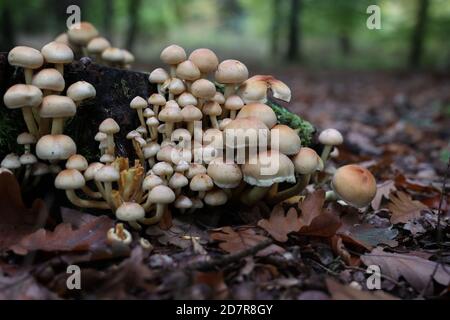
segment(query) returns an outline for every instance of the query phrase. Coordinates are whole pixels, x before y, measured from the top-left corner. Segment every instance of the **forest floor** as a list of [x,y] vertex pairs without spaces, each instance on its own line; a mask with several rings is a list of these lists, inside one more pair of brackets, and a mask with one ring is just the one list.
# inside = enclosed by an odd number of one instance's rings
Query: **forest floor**
[[[320,175],[318,187],[310,188],[303,202],[286,202],[272,209],[263,204],[250,208],[228,206],[213,211],[207,210],[192,215],[174,216],[171,225],[155,226],[134,235],[132,248],[110,248],[105,242],[106,231],[115,224],[111,218],[65,208],[49,215],[45,206],[55,195],[49,194],[45,201],[37,200],[29,210],[20,197],[19,186],[10,175],[0,174],[0,251],[0,299],[137,299],[383,299],[448,298],[450,277],[450,196],[440,197],[450,146],[450,75],[417,73],[357,72],[310,72],[293,68],[278,73],[291,87],[294,97],[288,107],[321,129],[332,127],[340,129],[346,141],[339,149],[339,156],[328,163],[325,173]],[[324,203],[324,191],[335,168],[348,163],[357,163],[369,169],[375,176],[379,186],[377,195],[369,208],[361,212],[338,203]],[[67,265],[76,264],[81,268],[81,290],[68,290],[66,283],[68,276]],[[381,290],[368,290],[366,286],[377,285],[377,274],[366,274],[367,266],[379,266]],[[138,242],[144,236],[152,245],[152,249],[143,249]],[[440,203],[442,212],[439,220],[438,211]]]

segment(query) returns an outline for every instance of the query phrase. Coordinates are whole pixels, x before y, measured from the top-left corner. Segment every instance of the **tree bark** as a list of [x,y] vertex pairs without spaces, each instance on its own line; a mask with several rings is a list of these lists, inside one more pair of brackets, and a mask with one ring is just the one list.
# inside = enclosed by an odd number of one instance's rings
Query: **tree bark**
[[421,59],[423,51],[423,44],[425,36],[428,17],[429,0],[418,0],[418,8],[415,28],[414,28],[411,39],[411,43],[409,59],[409,68],[416,68],[420,66]]
[[300,25],[301,5],[301,0],[291,0],[290,10],[289,25],[288,43],[287,56],[288,61],[301,61],[301,29]]
[[128,27],[126,43],[125,44],[125,48],[131,51],[133,50],[133,47],[135,43],[136,36],[138,32],[139,28],[139,11],[142,1],[140,0],[129,0],[128,5],[128,19],[129,23]]

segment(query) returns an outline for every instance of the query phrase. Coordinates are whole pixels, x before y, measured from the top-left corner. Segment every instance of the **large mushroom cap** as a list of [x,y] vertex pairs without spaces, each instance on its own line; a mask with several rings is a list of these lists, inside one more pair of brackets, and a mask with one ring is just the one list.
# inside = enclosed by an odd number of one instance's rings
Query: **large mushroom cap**
[[52,95],[45,96],[40,107],[39,111],[39,115],[43,118],[65,118],[74,116],[76,113],[76,106],[72,99],[64,96]]
[[201,99],[205,99],[207,100],[211,99],[215,96],[216,92],[216,88],[214,84],[210,81],[206,79],[199,79],[192,83],[191,87],[191,91],[194,96]]
[[84,156],[78,154],[74,154],[76,155],[72,155],[67,161],[66,164],[66,168],[69,169],[74,169],[80,171],[85,171],[88,167],[89,164]]
[[120,174],[118,170],[118,169],[111,165],[105,165],[99,169],[95,174],[94,178],[96,181],[105,182],[114,182],[119,180],[120,178]]
[[272,108],[265,104],[259,103],[251,103],[242,107],[237,116],[238,119],[251,117],[256,118],[265,123],[268,128],[274,127],[277,123],[277,117],[275,113]]
[[218,58],[215,53],[211,50],[206,48],[200,48],[195,50],[190,54],[189,59],[191,61],[197,66],[201,73],[206,74],[213,72],[218,68],[219,62]]
[[98,31],[91,23],[87,22],[82,22],[74,24],[69,28],[69,29],[67,33],[69,39],[71,43],[81,46],[87,46],[89,42],[93,39],[98,36]]
[[144,208],[140,205],[134,202],[124,202],[121,206],[117,208],[115,215],[116,215],[117,219],[124,221],[136,221],[145,217],[145,212]]
[[271,129],[271,145],[276,147],[278,151],[284,154],[288,155],[292,155],[296,154],[300,151],[301,145],[301,140],[297,132],[288,126],[280,124],[275,126]]
[[212,160],[209,164],[207,169],[207,173],[213,180],[214,184],[221,188],[233,188],[237,187],[240,183],[242,179],[242,173],[238,165],[231,161],[227,162],[220,157],[219,157]]
[[178,65],[176,69],[176,76],[182,80],[193,81],[197,80],[201,76],[200,71],[196,65],[191,61],[189,60],[185,60],[187,61],[184,61],[179,64]]
[[130,107],[133,109],[144,109],[148,106],[147,101],[143,98],[139,96],[136,96],[130,103]]
[[22,46],[17,46],[10,51],[8,55],[8,61],[10,65],[31,69],[36,69],[41,67],[44,63],[44,59],[41,53],[37,50],[33,48]]
[[162,84],[168,80],[170,79],[170,77],[166,70],[165,70],[162,68],[157,68],[150,73],[149,78],[150,83],[155,83]]
[[167,204],[171,203],[175,201],[175,195],[173,191],[168,187],[164,185],[158,185],[151,190],[148,196],[150,200],[154,203],[161,204]]
[[158,175],[154,174],[151,174],[145,177],[143,182],[142,187],[144,191],[152,190],[155,187],[159,185],[163,185],[164,183],[164,182]]
[[235,60],[229,59],[231,60],[226,60],[220,63],[215,73],[215,80],[220,83],[227,84],[236,84],[244,82],[248,77],[249,72],[246,66],[242,62]]
[[185,50],[181,47],[177,45],[171,45],[167,47],[161,52],[161,53],[160,57],[163,62],[169,65],[176,65],[186,60],[187,56]]
[[67,45],[63,43],[54,41],[45,45],[41,50],[41,52],[46,62],[54,64],[64,64],[71,63],[74,59],[74,54],[71,48]]
[[213,188],[214,184],[212,178],[206,174],[196,174],[192,179],[190,183],[190,189],[193,191],[198,191],[202,192],[203,191],[207,191]]
[[360,208],[369,205],[375,196],[376,195],[377,187],[375,179],[371,173],[366,169],[360,166],[351,164],[339,168],[335,173],[332,180],[332,187],[335,193],[344,201],[356,207]]
[[320,143],[326,145],[333,145],[331,146],[339,145],[343,143],[343,139],[342,135],[338,130],[331,128],[330,128],[321,132],[318,139]]
[[84,174],[85,180],[88,181],[93,180],[95,177],[96,172],[101,169],[104,165],[103,163],[95,162],[93,163],[91,163],[85,171]]
[[181,114],[183,118],[183,121],[190,122],[194,121],[198,121],[202,119],[203,115],[202,111],[193,105],[187,105],[181,110]]
[[236,119],[230,122],[225,127],[223,133],[225,142],[227,147],[240,149],[246,147],[256,147],[260,145],[268,145],[270,132],[267,126],[263,122],[256,118],[248,117],[250,118],[242,118]]
[[39,106],[42,102],[42,97],[43,95],[41,90],[35,86],[31,85],[17,84],[8,89],[3,98],[6,107],[12,109],[26,107],[35,107]]
[[57,189],[68,190],[73,190],[82,188],[85,184],[85,180],[82,174],[78,171],[74,169],[67,169],[60,172],[59,173],[55,179],[55,186]]
[[93,85],[85,81],[78,81],[69,86],[67,90],[67,96],[71,98],[73,101],[77,102],[93,98],[96,96],[96,91]]
[[263,187],[268,187],[276,183],[286,182],[291,183],[295,183],[295,170],[294,165],[290,159],[285,155],[274,150],[268,150],[270,151],[261,152],[256,155],[251,155],[246,163],[241,167],[244,175],[244,181],[252,185]]
[[89,53],[94,54],[100,54],[105,50],[111,46],[110,42],[106,39],[102,37],[98,37],[91,39],[87,46],[87,49]]
[[65,160],[76,153],[77,148],[75,143],[69,136],[63,135],[46,135],[40,138],[36,146],[36,154],[40,159],[53,161],[54,160]]
[[62,75],[57,70],[52,68],[43,69],[34,75],[32,81],[32,85],[36,86],[42,90],[49,90],[57,92],[62,92],[65,87],[65,81]]
[[296,173],[307,175],[305,174],[311,174],[318,170],[323,170],[323,162],[322,160],[313,149],[307,147],[303,147],[297,154],[293,159]]
[[111,118],[107,118],[101,123],[99,127],[99,131],[104,133],[107,134],[114,134],[119,132],[120,131],[120,127],[119,126],[115,120]]

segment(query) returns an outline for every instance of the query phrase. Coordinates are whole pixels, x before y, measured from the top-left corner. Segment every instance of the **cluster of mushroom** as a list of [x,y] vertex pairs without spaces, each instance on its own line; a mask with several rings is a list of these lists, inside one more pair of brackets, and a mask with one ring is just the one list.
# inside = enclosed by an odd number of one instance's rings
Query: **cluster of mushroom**
[[79,56],[88,56],[94,59],[98,63],[102,63],[114,67],[130,69],[135,60],[135,58],[133,54],[127,50],[114,47],[111,44],[107,39],[101,36],[95,26],[88,22],[81,22],[72,25],[67,32],[61,34],[55,38],[56,42],[62,43],[72,48],[73,51]]
[[[76,146],[73,140],[68,136],[63,134],[65,121],[75,116],[78,107],[86,100],[96,97],[96,89],[89,82],[81,81],[75,83],[66,88],[64,77],[64,65],[72,62],[74,58],[73,51],[67,45],[56,42],[49,42],[40,51],[30,47],[20,46],[13,48],[8,55],[9,64],[15,67],[23,68],[25,76],[25,84],[16,84],[9,88],[3,98],[5,106],[10,109],[21,109],[24,120],[28,131],[21,134],[17,137],[17,143],[24,146],[24,153],[19,157],[14,154],[8,154],[1,164],[3,168],[18,172],[21,166],[25,166],[24,183],[32,173],[38,181],[41,175],[51,172],[58,172],[57,161],[65,160],[76,153]],[[43,162],[38,162],[38,159],[50,161],[50,168]],[[66,90],[66,95],[61,94]]]

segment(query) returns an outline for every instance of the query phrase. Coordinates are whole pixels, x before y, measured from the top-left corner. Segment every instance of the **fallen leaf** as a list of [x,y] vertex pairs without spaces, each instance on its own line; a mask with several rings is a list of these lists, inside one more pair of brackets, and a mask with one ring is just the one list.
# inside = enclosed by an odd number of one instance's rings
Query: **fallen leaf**
[[[229,253],[234,253],[242,251],[251,248],[264,241],[269,239],[267,237],[257,234],[253,228],[241,228],[234,230],[229,226],[218,229],[210,234],[210,237],[212,240],[219,241],[219,247],[223,250]],[[256,256],[266,256],[270,254],[278,253],[282,253],[285,251],[280,247],[275,245],[271,245],[266,248],[258,252]]]
[[377,185],[377,191],[375,196],[371,203],[371,205],[374,210],[378,210],[380,207],[383,198],[387,199],[391,198],[390,197],[391,192],[396,191],[395,182],[391,180],[387,180],[387,181]]
[[35,200],[31,208],[27,208],[23,202],[20,187],[15,177],[8,173],[0,173],[0,249],[1,250],[5,250],[17,243],[25,236],[30,234],[39,228],[39,224],[45,223],[48,213],[42,200]]
[[92,251],[102,251],[107,250],[106,236],[108,230],[114,226],[113,220],[106,216],[95,217],[90,215],[80,213],[86,223],[82,223],[76,228],[69,223],[62,223],[57,226],[54,231],[49,231],[44,229],[40,229],[33,233],[24,237],[18,244],[11,246],[11,249],[17,254],[24,255],[31,251],[41,250],[50,252],[55,251],[75,252]]
[[420,217],[422,211],[429,208],[421,202],[413,199],[407,194],[403,192],[396,192],[395,194],[391,195],[390,200],[388,207],[392,214],[390,221],[394,224],[402,223],[406,223],[409,221]]
[[268,232],[276,241],[282,242],[286,242],[288,239],[287,235],[292,232],[299,231],[301,224],[296,211],[293,207],[288,211],[286,215],[281,205],[277,205],[273,210],[268,220],[267,219],[263,219],[258,222],[258,226],[262,228]]
[[447,286],[450,284],[450,266],[437,263],[414,255],[390,253],[385,252],[380,248],[375,248],[372,252],[361,256],[362,262],[366,265],[377,265],[381,268],[381,273],[389,276],[397,280],[402,277],[413,287],[419,292],[420,292],[427,286],[432,276],[434,280],[442,285]]
[[397,187],[401,187],[412,191],[430,194],[431,193],[440,193],[438,189],[431,185],[427,185],[407,178],[404,175],[400,174],[395,177],[395,183]]
[[331,245],[334,252],[340,256],[347,265],[354,266],[358,266],[360,263],[360,259],[357,257],[351,255],[345,246],[345,245],[341,236],[336,235],[331,238]]
[[11,277],[3,276],[0,269],[0,300],[54,300],[59,299],[58,296],[37,282],[33,276],[29,272],[25,273],[17,274]]
[[331,278],[327,278],[326,283],[328,290],[333,300],[397,300],[399,299],[381,290],[371,291],[365,291],[356,289],[349,286],[341,284],[335,280]]
[[227,298],[229,294],[227,285],[225,284],[224,279],[223,272],[196,272],[194,276],[194,284],[200,284],[207,285],[212,291],[212,299],[218,299],[222,300]]

